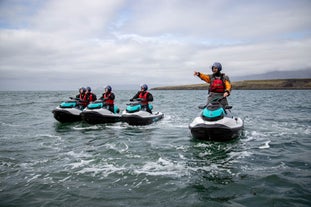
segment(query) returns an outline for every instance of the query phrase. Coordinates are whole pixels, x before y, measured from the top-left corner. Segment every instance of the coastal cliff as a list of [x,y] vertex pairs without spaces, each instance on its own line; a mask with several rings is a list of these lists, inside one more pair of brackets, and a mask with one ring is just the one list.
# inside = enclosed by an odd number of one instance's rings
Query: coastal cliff
[[[307,78],[309,79],[284,79],[262,80],[248,80],[242,81],[232,82],[232,86],[233,90],[300,90],[305,89],[310,90],[311,88],[311,78]],[[151,89],[153,90],[207,90],[209,86],[209,84],[204,83],[202,84],[180,85],[178,86],[169,86],[157,87]]]

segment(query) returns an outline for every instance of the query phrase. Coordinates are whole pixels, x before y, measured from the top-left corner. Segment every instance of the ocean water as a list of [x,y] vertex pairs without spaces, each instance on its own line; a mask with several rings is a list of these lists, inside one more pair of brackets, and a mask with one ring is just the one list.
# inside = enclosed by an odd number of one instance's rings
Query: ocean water
[[[93,125],[81,122],[66,124],[57,123],[51,112],[60,102],[75,94],[75,91],[58,92],[0,92],[2,98],[0,110],[0,206],[139,206],[170,206],[235,206],[240,207],[285,206],[311,206],[311,90],[287,91],[283,90],[277,91],[233,91],[228,101],[233,106],[232,113],[244,119],[245,123],[244,135],[236,140],[224,143],[193,140],[188,125],[199,113],[198,105],[206,103],[207,91],[151,91],[154,96],[154,111],[162,111],[165,115],[164,119],[152,125],[139,127],[131,126],[124,123]],[[115,91],[117,104],[121,109],[125,108],[127,102],[137,91]]]

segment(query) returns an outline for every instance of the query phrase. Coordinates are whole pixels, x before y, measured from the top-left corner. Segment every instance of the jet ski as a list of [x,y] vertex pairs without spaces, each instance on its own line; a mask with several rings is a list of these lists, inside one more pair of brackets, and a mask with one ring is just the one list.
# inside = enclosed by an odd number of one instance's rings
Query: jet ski
[[226,141],[231,140],[237,138],[242,135],[243,130],[244,126],[243,120],[241,118],[232,116],[230,109],[233,107],[231,106],[227,106],[223,107],[220,102],[222,98],[215,101],[213,101],[206,106],[200,107],[203,111],[193,121],[189,126],[191,133],[194,138],[203,140],[220,141]]
[[157,112],[151,113],[147,111],[146,107],[150,107],[149,108],[151,111],[153,107],[151,104],[148,104],[148,106],[144,107],[141,105],[141,99],[136,99],[132,102],[127,104],[126,111],[125,109],[122,113],[122,120],[130,125],[147,125],[151,124],[160,120],[164,117],[164,114],[161,112]]
[[114,106],[114,110],[112,113],[109,109],[109,106],[104,103],[104,101],[100,100],[98,100],[94,102],[89,104],[88,105],[83,111],[81,114],[83,120],[90,124],[95,124],[110,123],[114,123],[120,121],[121,121],[121,116],[119,113],[120,111],[118,107],[116,106]]
[[77,98],[74,98],[70,97],[71,100],[62,102],[60,105],[55,108],[52,112],[54,114],[54,118],[58,121],[62,123],[72,122],[81,121],[81,117],[80,115],[84,107],[83,107],[82,103],[83,101]]

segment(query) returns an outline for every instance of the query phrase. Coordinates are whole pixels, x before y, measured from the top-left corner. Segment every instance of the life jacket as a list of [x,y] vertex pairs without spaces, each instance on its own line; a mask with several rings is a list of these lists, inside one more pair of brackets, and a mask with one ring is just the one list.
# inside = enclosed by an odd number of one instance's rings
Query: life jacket
[[87,94],[84,94],[83,98],[81,99],[80,97],[80,100],[84,101],[82,103],[83,107],[86,107],[88,104],[87,98]]
[[222,77],[212,77],[211,80],[209,91],[210,92],[220,93],[224,93],[225,91],[225,85],[223,77],[223,75],[220,76]]
[[144,100],[140,102],[142,103],[140,104],[144,105],[147,105],[148,103],[147,97],[148,97],[149,92],[140,92],[138,98],[140,98]]
[[79,99],[82,100],[84,100],[85,94],[84,93],[80,93],[79,95]]
[[109,98],[111,94],[112,93],[104,93],[103,96],[104,99],[106,104],[109,105],[113,105],[114,104],[114,100],[110,99]]
[[96,95],[92,93],[90,93],[90,95],[88,97],[88,101],[91,102],[98,100],[97,99]]
[[95,101],[97,99],[96,95],[92,93],[87,93],[89,94],[85,94],[83,99],[84,101],[83,105],[86,106],[91,102]]

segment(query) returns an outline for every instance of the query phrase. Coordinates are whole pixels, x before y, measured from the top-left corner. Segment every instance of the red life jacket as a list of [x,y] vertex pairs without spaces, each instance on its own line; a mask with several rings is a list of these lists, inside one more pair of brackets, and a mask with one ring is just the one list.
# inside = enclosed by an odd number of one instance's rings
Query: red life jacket
[[110,99],[109,98],[111,93],[104,93],[103,96],[104,99],[106,104],[109,105],[113,105],[114,104],[114,100]]
[[87,95],[85,93],[82,99],[81,98],[79,99],[83,100],[82,104],[84,108],[85,107],[88,105],[87,99]]
[[137,97],[143,99],[143,101],[141,101],[142,106],[143,105],[147,105],[148,103],[147,97],[148,97],[149,92],[145,92],[144,94],[144,92],[140,92],[139,96]]
[[92,93],[88,93],[90,94],[85,94],[83,99],[84,101],[83,105],[86,106],[91,102],[95,101],[96,99],[96,95]]
[[88,101],[91,102],[95,101],[96,100],[94,95],[95,94],[91,93],[90,94],[88,97]]
[[220,78],[216,77],[218,78],[214,77],[212,79],[210,85],[210,90],[208,91],[212,92],[219,93],[224,93],[225,91],[225,85],[223,80],[223,76],[219,77]]
[[85,94],[81,93],[80,92],[79,98],[80,100],[84,100]]

